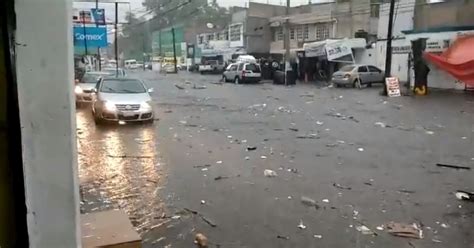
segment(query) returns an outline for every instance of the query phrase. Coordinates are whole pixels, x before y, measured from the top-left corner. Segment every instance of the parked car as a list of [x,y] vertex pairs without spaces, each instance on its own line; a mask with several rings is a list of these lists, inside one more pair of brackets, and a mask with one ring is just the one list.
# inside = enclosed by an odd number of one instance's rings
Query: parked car
[[84,74],[80,80],[76,80],[75,89],[75,93],[76,103],[78,106],[84,103],[88,103],[92,101],[92,96],[93,90],[96,86],[101,77],[107,76],[111,75],[109,73],[101,71],[96,71],[92,72],[87,72]]
[[261,69],[259,65],[255,63],[234,63],[229,65],[223,73],[223,79],[226,83],[230,81],[236,83],[234,84],[253,82],[259,82],[261,79]]
[[105,121],[121,121],[134,122],[138,121],[152,123],[154,119],[154,114],[152,106],[150,93],[153,92],[153,88],[148,89],[142,80],[127,78],[102,78],[94,89],[92,111],[95,123],[100,124]]
[[347,65],[339,69],[339,71],[335,72],[332,77],[332,82],[336,87],[349,85],[355,88],[357,87],[359,88],[363,85],[370,87],[375,83],[384,83],[384,71],[374,66],[370,65]]

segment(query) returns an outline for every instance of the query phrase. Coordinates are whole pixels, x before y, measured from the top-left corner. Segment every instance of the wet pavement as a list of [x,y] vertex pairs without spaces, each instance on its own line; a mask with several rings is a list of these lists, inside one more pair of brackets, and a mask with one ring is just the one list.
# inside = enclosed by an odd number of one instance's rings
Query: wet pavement
[[[474,167],[474,96],[462,93],[433,92],[427,97],[386,98],[379,96],[377,87],[361,89],[318,87],[314,85],[279,86],[267,83],[246,85],[216,84],[220,78],[216,75],[201,75],[182,72],[177,75],[163,75],[152,72],[138,72],[133,75],[143,79],[156,90],[153,96],[157,121],[153,125],[95,126],[88,108],[79,109],[77,115],[79,162],[83,213],[119,208],[126,211],[143,239],[143,247],[193,247],[194,235],[199,232],[207,235],[211,247],[474,247],[474,203],[458,200],[453,193],[457,190],[474,190],[473,171],[438,167],[437,163]],[[423,231],[423,239],[411,239],[392,236],[386,232],[386,224],[390,222],[417,223]],[[273,170],[277,176],[266,177],[264,170]],[[362,224],[376,234],[365,234]]]

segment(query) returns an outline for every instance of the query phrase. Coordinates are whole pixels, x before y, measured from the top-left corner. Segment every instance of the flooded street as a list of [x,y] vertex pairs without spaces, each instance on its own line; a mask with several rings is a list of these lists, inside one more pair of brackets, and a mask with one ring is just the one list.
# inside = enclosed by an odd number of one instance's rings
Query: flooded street
[[[432,92],[429,96],[389,98],[379,96],[380,87],[359,89],[321,87],[313,85],[280,86],[269,83],[244,85],[218,84],[220,76],[183,73],[167,75],[139,71],[131,75],[142,79],[156,91],[152,95],[156,115],[154,124],[113,125],[95,126],[89,107],[77,109],[78,160],[81,188],[81,211],[87,213],[111,209],[124,209],[143,240],[143,247],[193,247],[194,235],[199,232],[205,234],[211,243],[210,247],[436,247],[472,247],[474,240],[474,204],[455,198],[456,190],[474,190],[473,173],[471,169],[458,170],[436,166],[437,163],[474,167],[474,99],[472,95],[447,92]],[[399,223],[417,223],[423,231],[423,239],[408,239],[387,234],[387,224],[392,221]]]

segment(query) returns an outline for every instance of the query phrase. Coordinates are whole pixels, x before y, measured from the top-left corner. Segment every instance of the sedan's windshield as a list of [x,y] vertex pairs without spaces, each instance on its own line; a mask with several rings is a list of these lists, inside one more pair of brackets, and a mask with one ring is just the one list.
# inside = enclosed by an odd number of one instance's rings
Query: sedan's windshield
[[105,93],[129,94],[132,93],[132,94],[139,93],[144,93],[146,92],[146,88],[144,87],[143,83],[138,80],[128,79],[130,80],[121,80],[109,79],[105,79],[102,83],[101,85],[100,92]]

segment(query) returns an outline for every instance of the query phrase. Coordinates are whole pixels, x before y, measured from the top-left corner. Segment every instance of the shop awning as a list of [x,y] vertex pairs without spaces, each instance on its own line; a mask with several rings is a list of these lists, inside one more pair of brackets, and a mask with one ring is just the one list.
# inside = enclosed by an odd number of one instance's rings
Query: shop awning
[[425,52],[424,55],[425,58],[437,66],[441,69],[447,72],[457,79],[469,85],[474,86],[474,35],[470,35],[468,36],[462,36],[458,37],[452,45],[446,51],[439,55],[437,54]]
[[[365,39],[361,38],[356,38],[352,39],[328,39],[324,41],[313,42],[309,43],[305,43],[303,47],[305,51],[305,57],[318,57],[323,56],[327,57],[327,61],[339,61],[341,58],[350,56],[352,59],[352,49],[356,49],[365,48],[366,44]],[[346,60],[340,62],[351,62]]]

